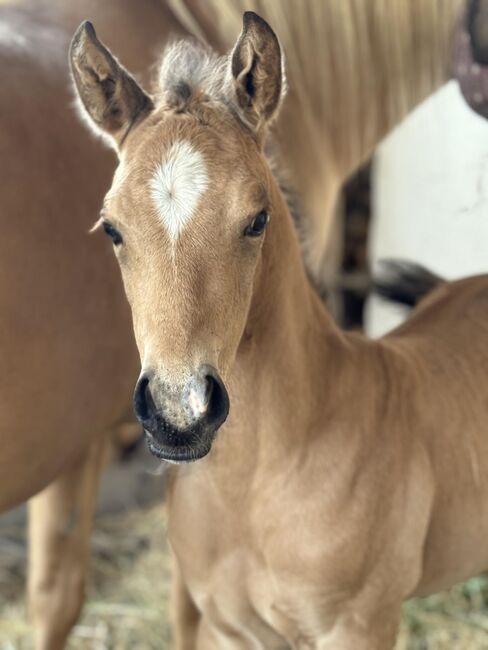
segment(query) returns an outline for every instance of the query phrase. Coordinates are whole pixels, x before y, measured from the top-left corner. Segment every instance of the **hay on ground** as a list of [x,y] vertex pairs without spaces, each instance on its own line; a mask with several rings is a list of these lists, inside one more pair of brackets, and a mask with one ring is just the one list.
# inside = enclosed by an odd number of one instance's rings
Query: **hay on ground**
[[[144,511],[98,518],[93,536],[91,580],[84,612],[70,639],[67,650],[165,650],[171,648],[169,628],[167,619],[170,575],[163,507],[157,506]],[[402,626],[396,650],[488,650],[488,577],[481,576],[442,594],[410,601],[404,607]],[[31,629],[27,621],[24,601],[25,547],[24,531],[18,528],[6,532],[0,546],[0,650],[32,650]]]

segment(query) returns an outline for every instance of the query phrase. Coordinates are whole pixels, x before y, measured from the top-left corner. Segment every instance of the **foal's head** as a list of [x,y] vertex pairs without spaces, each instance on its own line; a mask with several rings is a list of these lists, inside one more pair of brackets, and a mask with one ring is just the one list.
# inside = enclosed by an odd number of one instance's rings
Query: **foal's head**
[[267,125],[277,112],[283,88],[281,51],[277,39],[268,25],[253,13],[245,13],[243,30],[231,55],[221,58],[194,43],[176,43],[167,50],[161,65],[157,94],[151,98],[98,40],[91,23],[84,23],[78,30],[71,45],[71,68],[82,109],[92,127],[115,145],[120,161],[99,222],[112,240],[131,308],[143,368],[134,395],[135,412],[147,432],[150,449],[161,458],[176,461],[194,460],[208,454],[215,432],[228,415],[229,401],[223,380],[232,366],[244,330],[267,224],[273,212],[270,197],[274,182],[261,149]]

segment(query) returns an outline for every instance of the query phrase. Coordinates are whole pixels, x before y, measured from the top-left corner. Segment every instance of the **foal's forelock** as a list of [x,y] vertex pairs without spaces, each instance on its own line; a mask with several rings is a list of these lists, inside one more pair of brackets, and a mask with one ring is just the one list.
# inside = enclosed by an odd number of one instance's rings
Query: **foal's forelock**
[[225,101],[228,61],[228,56],[220,57],[213,51],[202,44],[192,40],[174,41],[165,49],[161,61],[158,78],[158,86],[156,92],[157,100],[167,106],[182,112],[188,109],[192,100],[197,97]]

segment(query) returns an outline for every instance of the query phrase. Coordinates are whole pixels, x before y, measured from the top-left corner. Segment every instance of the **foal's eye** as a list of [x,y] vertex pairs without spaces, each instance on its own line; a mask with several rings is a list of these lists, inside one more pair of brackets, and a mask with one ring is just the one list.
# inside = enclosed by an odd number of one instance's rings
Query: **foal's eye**
[[265,228],[269,221],[269,214],[265,211],[261,211],[255,218],[252,223],[247,226],[244,232],[244,236],[255,237],[260,236],[264,232]]
[[104,221],[103,226],[105,233],[111,238],[114,245],[117,246],[122,244],[123,240],[121,235],[117,229],[113,225],[108,222]]

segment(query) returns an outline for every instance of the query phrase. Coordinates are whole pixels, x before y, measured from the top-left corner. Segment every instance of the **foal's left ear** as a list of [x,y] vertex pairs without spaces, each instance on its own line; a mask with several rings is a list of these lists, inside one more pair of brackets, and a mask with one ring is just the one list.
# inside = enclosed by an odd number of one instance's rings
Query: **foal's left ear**
[[147,114],[153,107],[152,101],[128,72],[124,69],[110,52],[98,39],[92,24],[87,21],[80,25],[71,42],[70,53],[71,72],[76,86],[78,96],[89,118],[89,122],[97,133],[110,136],[109,138],[116,147],[120,146],[133,124]]
[[243,21],[243,29],[234,49],[231,55],[231,72],[237,106],[242,119],[253,131],[257,132],[276,115],[284,89],[284,79],[281,49],[277,37],[266,21],[253,12],[244,12]]

